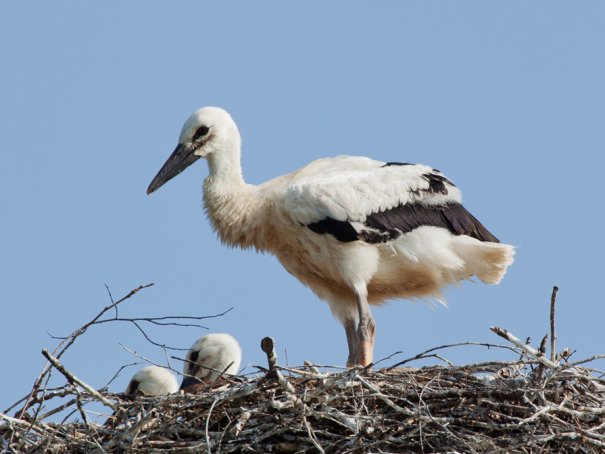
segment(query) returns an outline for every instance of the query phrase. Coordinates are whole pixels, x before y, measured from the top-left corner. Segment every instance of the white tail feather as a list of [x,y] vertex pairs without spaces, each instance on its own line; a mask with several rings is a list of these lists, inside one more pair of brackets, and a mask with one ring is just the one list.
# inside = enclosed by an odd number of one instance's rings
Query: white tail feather
[[469,273],[476,276],[485,283],[490,284],[498,284],[504,276],[508,266],[512,264],[514,260],[515,251],[513,246],[499,243],[484,242],[464,236],[458,236],[452,242],[452,250],[462,258],[465,262],[465,270]]

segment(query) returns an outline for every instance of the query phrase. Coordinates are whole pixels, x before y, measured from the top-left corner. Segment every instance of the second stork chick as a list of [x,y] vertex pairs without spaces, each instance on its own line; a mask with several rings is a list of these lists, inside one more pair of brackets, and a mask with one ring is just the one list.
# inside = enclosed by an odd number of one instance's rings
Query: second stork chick
[[187,355],[183,370],[184,377],[181,385],[181,389],[200,383],[209,383],[214,381],[221,376],[225,374],[233,375],[237,373],[241,365],[242,352],[239,344],[235,338],[229,334],[221,333],[214,333],[199,338],[192,346]]
[[176,393],[179,389],[176,377],[167,369],[157,366],[147,366],[138,371],[132,378],[125,392],[127,395],[134,395],[138,393],[148,396],[158,396]]

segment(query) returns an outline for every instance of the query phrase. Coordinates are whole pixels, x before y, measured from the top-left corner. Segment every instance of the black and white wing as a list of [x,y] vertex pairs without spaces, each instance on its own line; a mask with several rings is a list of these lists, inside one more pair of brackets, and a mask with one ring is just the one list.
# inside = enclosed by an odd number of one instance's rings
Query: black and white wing
[[384,243],[395,239],[422,226],[432,226],[444,228],[456,235],[467,235],[482,241],[498,242],[497,238],[461,205],[461,194],[458,188],[437,170],[421,164],[387,163],[366,158],[342,156],[317,160],[293,174],[283,198],[283,206],[293,221],[305,225],[317,234],[330,234],[341,242],[362,241],[370,243]]

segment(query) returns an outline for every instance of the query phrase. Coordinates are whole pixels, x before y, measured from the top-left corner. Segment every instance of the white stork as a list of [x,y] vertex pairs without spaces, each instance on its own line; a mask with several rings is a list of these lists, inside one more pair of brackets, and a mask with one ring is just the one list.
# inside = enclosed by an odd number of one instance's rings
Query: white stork
[[255,186],[244,182],[240,161],[241,138],[236,124],[225,110],[214,107],[205,107],[193,113],[182,127],[177,147],[150,184],[147,193],[151,193],[203,156],[208,161],[209,175],[204,181],[204,206],[211,223],[224,244],[272,252],[285,268],[329,304],[333,314],[344,324],[349,350],[347,366],[372,364],[376,325],[368,305],[379,305],[388,299],[439,296],[442,287],[476,276],[485,283],[498,284],[513,261],[514,247],[503,244],[461,205],[461,194],[458,188],[438,171],[426,165],[376,161],[365,157],[342,156],[317,160],[296,171]]
[[177,392],[179,388],[176,378],[169,370],[158,366],[147,366],[138,371],[132,378],[125,392],[126,394],[133,395],[138,392],[148,396],[157,396],[171,394]]
[[187,355],[186,361],[183,368],[184,377],[180,388],[183,389],[203,381],[207,383],[217,380],[221,375],[226,374],[234,375],[239,371],[242,355],[241,349],[236,339],[229,334],[219,333],[213,333],[199,338],[192,346]]

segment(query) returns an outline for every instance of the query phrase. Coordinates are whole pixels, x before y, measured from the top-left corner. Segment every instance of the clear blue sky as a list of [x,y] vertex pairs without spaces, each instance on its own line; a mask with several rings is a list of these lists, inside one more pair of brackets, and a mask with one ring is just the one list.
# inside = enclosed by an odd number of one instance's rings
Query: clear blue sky
[[[578,349],[577,358],[605,351],[603,279],[604,234],[603,169],[605,162],[605,5],[601,2],[298,2],[68,2],[3,2],[0,6],[0,137],[1,277],[3,365],[0,411],[28,391],[44,363],[40,350],[55,344],[46,334],[67,335],[109,303],[105,283],[117,298],[143,282],[157,284],[123,306],[122,316],[209,315],[234,307],[226,317],[208,321],[209,331],[233,333],[242,343],[245,364],[266,364],[258,344],[263,336],[275,336],[281,363],[301,364],[304,360],[341,366],[346,358],[345,334],[324,303],[284,271],[273,257],[221,247],[202,212],[201,183],[208,170],[202,161],[149,197],[144,191],[174,146],[182,123],[195,108],[214,104],[230,110],[243,135],[243,163],[245,179],[254,184],[290,171],[318,157],[343,154],[365,155],[382,160],[426,163],[440,169],[462,189],[466,207],[503,241],[518,246],[517,260],[500,286],[466,283],[447,291],[448,309],[402,300],[374,310],[378,325],[376,358],[403,350],[407,356],[440,344],[471,340],[499,342],[488,328],[494,324],[537,340],[548,331],[548,304],[552,285],[559,285],[558,325],[559,345]],[[164,352],[148,344],[132,325],[118,324],[92,328],[62,358],[68,368],[93,386],[102,387],[121,365],[136,361],[119,343],[161,363]],[[152,329],[148,334],[169,345],[188,347],[204,330]],[[498,354],[479,349],[464,349],[445,354],[455,362],[478,361]],[[112,390],[124,390],[133,368],[116,382]]]

